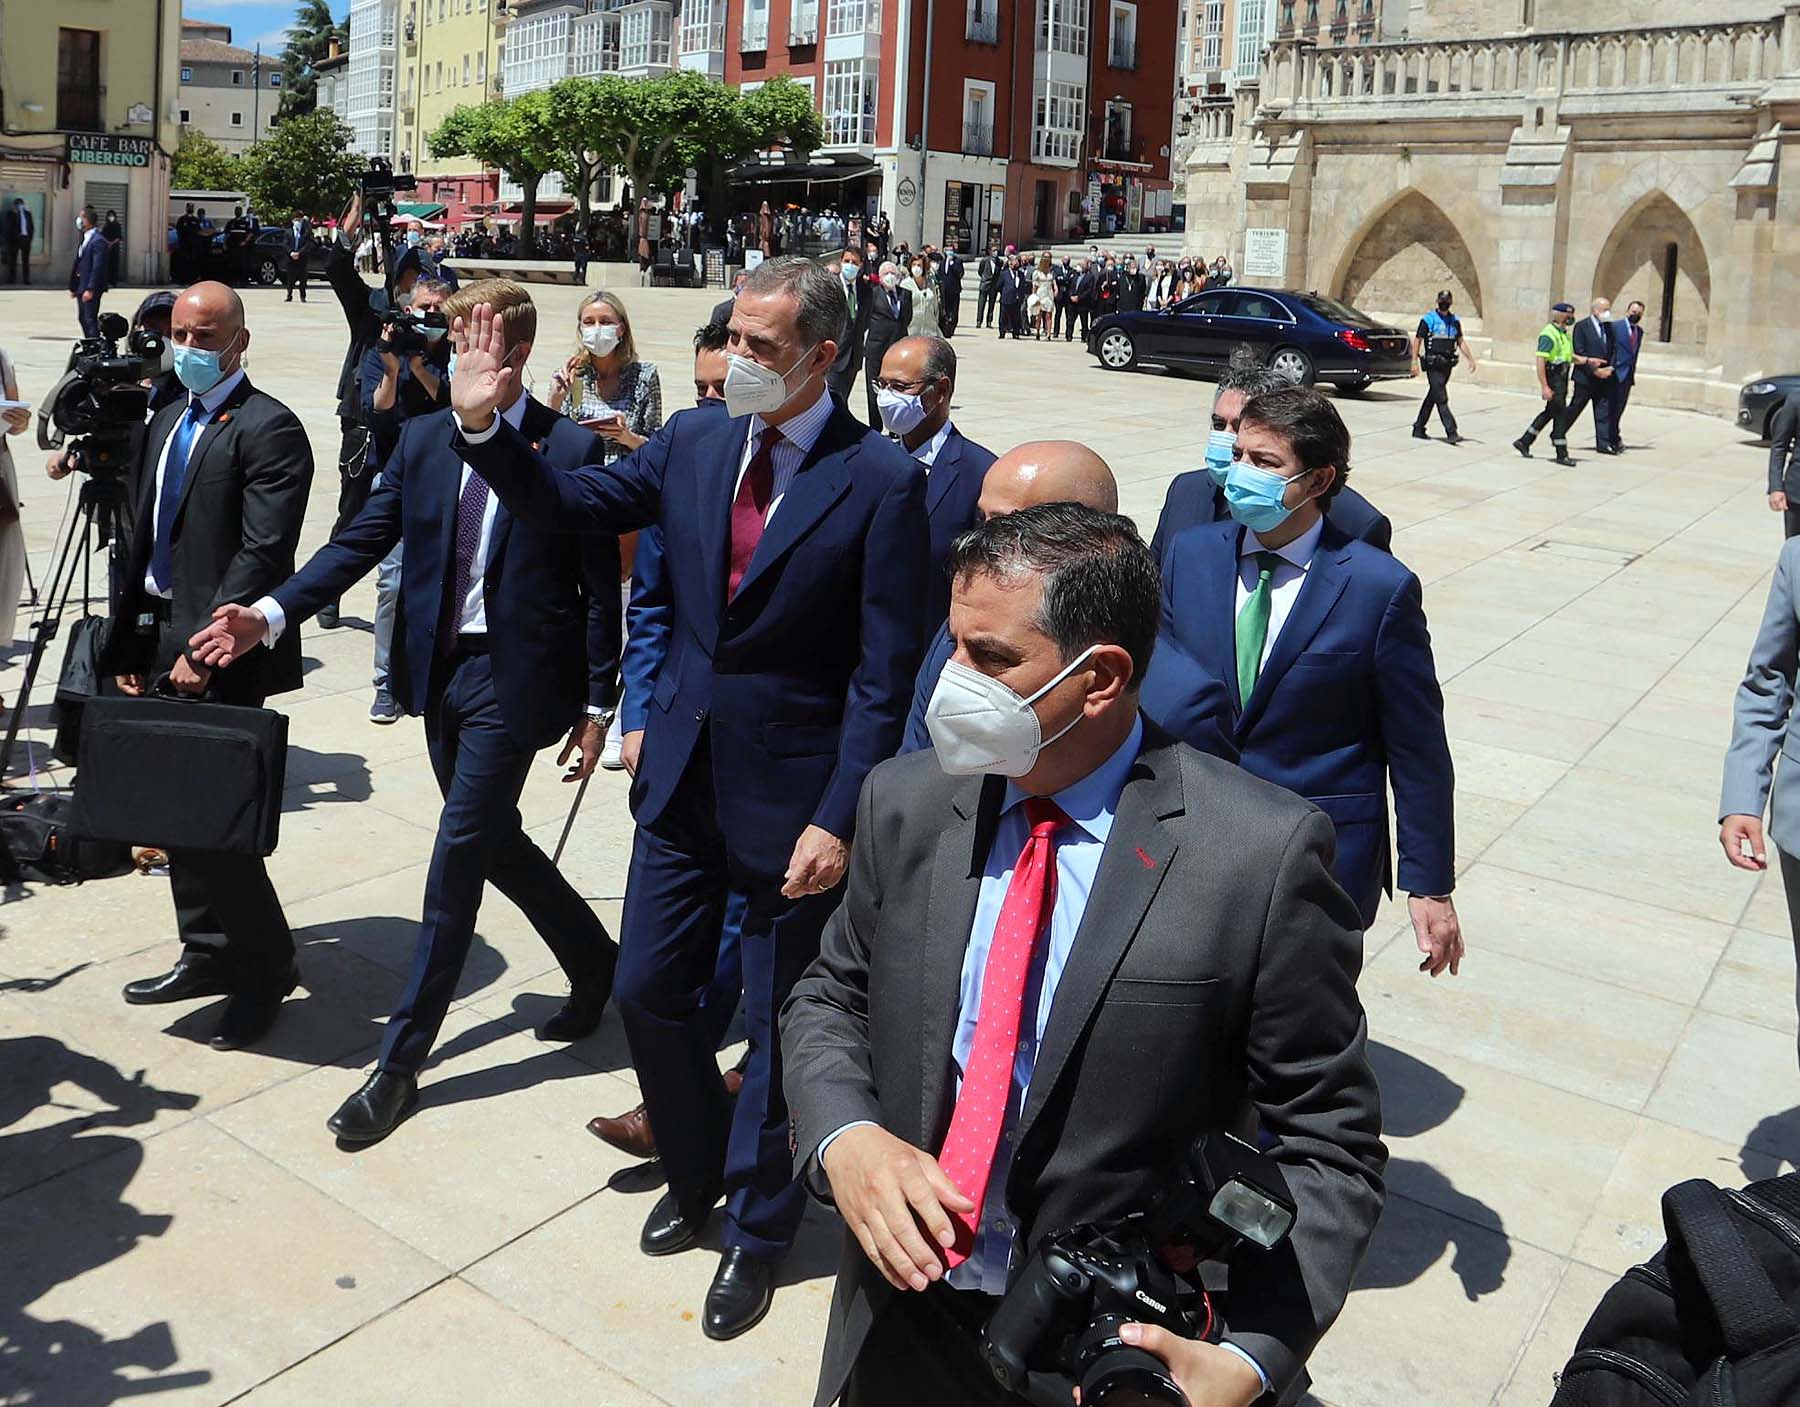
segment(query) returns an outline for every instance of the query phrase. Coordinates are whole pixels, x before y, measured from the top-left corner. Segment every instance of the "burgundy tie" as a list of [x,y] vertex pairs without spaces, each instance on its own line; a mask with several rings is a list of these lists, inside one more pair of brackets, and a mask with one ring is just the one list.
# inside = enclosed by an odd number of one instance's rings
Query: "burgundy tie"
[[1035,796],[1024,802],[1030,834],[1015,866],[995,928],[983,973],[975,1035],[949,1130],[938,1160],[944,1172],[976,1204],[973,1214],[952,1217],[958,1240],[945,1256],[951,1268],[963,1263],[971,1252],[1010,1098],[1028,975],[1040,938],[1048,930],[1056,895],[1055,833],[1070,821],[1053,800]]
[[764,530],[765,518],[772,495],[774,479],[773,453],[784,438],[776,427],[764,427],[759,445],[743,475],[731,512],[731,547],[727,599],[735,595],[751,561]]

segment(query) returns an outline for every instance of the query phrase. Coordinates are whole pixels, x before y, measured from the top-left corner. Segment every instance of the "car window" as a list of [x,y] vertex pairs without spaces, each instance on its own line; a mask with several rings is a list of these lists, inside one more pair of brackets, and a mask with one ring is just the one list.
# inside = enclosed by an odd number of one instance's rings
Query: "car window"
[[1226,302],[1228,295],[1215,291],[1192,296],[1178,305],[1177,311],[1185,315],[1217,315],[1227,311]]
[[1290,320],[1287,310],[1275,299],[1268,295],[1244,291],[1234,293],[1235,306],[1230,310],[1234,315],[1242,317],[1286,321]]
[[1300,295],[1298,301],[1304,306],[1328,320],[1348,326],[1362,328],[1372,328],[1385,325],[1357,309],[1337,299],[1315,293]]

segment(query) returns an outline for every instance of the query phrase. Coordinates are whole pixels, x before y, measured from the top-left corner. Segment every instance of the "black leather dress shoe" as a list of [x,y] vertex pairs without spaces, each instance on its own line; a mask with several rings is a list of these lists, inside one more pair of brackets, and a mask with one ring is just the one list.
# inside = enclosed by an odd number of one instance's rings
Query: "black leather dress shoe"
[[234,993],[226,1005],[210,1043],[213,1048],[221,1050],[237,1050],[253,1044],[269,1031],[277,1018],[283,1001],[298,985],[298,967],[291,967],[278,984]]
[[228,994],[233,990],[222,965],[207,959],[194,959],[183,957],[166,973],[128,983],[123,988],[123,998],[128,1004],[143,1005],[171,1003]]
[[364,1085],[347,1099],[327,1122],[327,1127],[342,1143],[361,1146],[386,1138],[417,1105],[419,1096],[417,1077],[411,1074],[377,1069]]
[[703,1331],[708,1338],[721,1341],[733,1339],[756,1325],[768,1312],[773,1300],[774,1264],[753,1258],[743,1247],[728,1247],[723,1253],[720,1264],[705,1298],[702,1325]]
[[676,1193],[671,1190],[665,1192],[653,1208],[643,1227],[640,1237],[640,1250],[648,1256],[663,1256],[683,1251],[697,1244],[707,1219],[713,1199],[707,1198],[708,1215],[690,1215],[683,1211]]
[[584,1038],[599,1027],[606,1004],[610,997],[610,988],[594,991],[574,991],[558,1011],[549,1018],[536,1030],[539,1040],[553,1042],[570,1042]]

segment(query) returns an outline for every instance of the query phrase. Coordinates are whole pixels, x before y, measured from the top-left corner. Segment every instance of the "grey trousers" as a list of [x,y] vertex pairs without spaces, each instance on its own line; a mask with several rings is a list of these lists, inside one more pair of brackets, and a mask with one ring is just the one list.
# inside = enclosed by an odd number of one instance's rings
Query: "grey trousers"
[[[1790,924],[1796,947],[1796,1007],[1800,1011],[1800,858],[1776,847],[1779,859],[1781,876],[1790,916]],[[1800,1040],[1797,1040],[1797,1058],[1800,1058]]]

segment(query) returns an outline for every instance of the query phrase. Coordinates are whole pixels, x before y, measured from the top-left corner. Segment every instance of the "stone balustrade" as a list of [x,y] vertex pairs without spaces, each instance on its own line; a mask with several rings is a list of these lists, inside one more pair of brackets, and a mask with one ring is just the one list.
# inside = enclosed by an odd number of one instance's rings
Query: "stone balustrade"
[[1349,106],[1382,103],[1413,104],[1433,101],[1625,99],[1678,90],[1691,97],[1711,92],[1728,101],[1736,93],[1754,94],[1794,65],[1794,15],[1782,19],[1596,32],[1569,32],[1426,42],[1393,42],[1320,49],[1304,38],[1278,40],[1267,49],[1257,83],[1262,111],[1298,119],[1353,115]]

